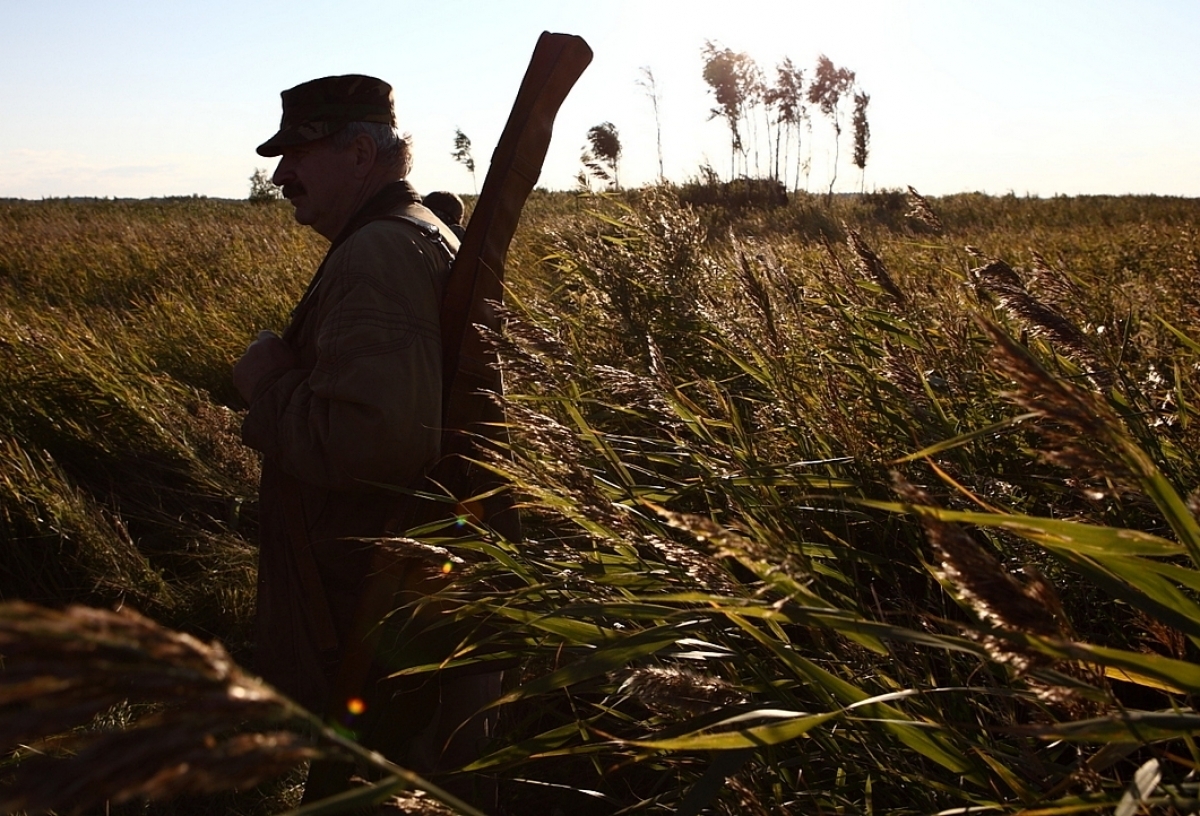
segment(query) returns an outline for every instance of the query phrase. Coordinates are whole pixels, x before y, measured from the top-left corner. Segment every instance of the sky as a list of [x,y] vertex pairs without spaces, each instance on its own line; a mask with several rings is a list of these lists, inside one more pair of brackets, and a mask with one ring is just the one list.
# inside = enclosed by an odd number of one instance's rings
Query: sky
[[[201,0],[0,0],[0,199],[81,196],[136,198],[184,195],[245,198],[253,171],[275,167],[253,150],[279,126],[279,91],[318,76],[363,72],[393,83],[400,125],[414,137],[415,167],[410,179],[420,191],[476,192],[539,34],[545,30],[581,35],[596,55],[560,112],[539,184],[552,189],[573,189],[589,127],[612,121],[624,146],[619,175],[625,187],[653,182],[659,172],[656,133],[660,125],[665,175],[677,183],[698,177],[705,163],[726,177],[731,173],[728,127],[708,114],[716,103],[702,76],[705,41],[749,55],[769,77],[785,57],[810,74],[820,54],[855,72],[860,88],[869,94],[870,149],[865,175],[849,165],[849,126],[843,136],[836,191],[914,187],[927,196],[976,191],[999,195],[1153,194],[1200,197],[1200,0],[713,0],[611,0],[601,3],[566,0]],[[814,110],[807,187],[823,191],[832,178],[832,126]],[[471,138],[478,179],[450,157],[456,128]],[[650,98],[637,82],[651,70],[660,96],[658,125]]]

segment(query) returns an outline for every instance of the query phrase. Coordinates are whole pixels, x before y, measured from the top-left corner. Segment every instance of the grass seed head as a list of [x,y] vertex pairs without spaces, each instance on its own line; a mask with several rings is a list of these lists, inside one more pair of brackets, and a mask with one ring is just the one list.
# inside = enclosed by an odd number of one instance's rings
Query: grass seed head
[[717,709],[745,702],[746,696],[741,690],[723,679],[687,668],[674,666],[640,668],[631,670],[619,688],[620,692],[628,695],[658,715],[671,719],[681,719],[705,713]]
[[1003,396],[1038,417],[1038,429],[1043,441],[1037,455],[1045,461],[1069,469],[1090,479],[1107,479],[1117,490],[1136,491],[1137,477],[1118,453],[1126,447],[1121,422],[1096,394],[1050,375],[1029,352],[993,323],[981,319],[978,324],[994,345],[993,362],[998,370],[1013,381],[1017,387]]
[[1074,360],[1084,368],[1090,378],[1101,388],[1112,385],[1112,376],[1102,365],[1082,331],[1058,311],[1033,297],[1027,290],[1020,276],[1003,261],[993,260],[986,265],[971,270],[971,278],[977,291],[995,297],[1003,309],[1027,331],[1057,344]]
[[[1053,590],[1038,574],[1025,586],[1005,569],[998,559],[978,543],[959,525],[944,522],[917,509],[932,549],[941,577],[955,588],[959,595],[973,610],[979,618],[998,629],[1044,637],[1057,638],[1066,636],[1066,621],[1060,617],[1061,607]],[[894,487],[903,500],[917,508],[933,505],[932,497],[919,488],[894,475]]]
[[1103,674],[1094,666],[1076,661],[1059,660],[1005,638],[1003,632],[1059,641],[1072,641],[1074,634],[1059,595],[1051,583],[1032,565],[1024,566],[1025,582],[1020,581],[959,525],[942,521],[919,508],[933,505],[933,499],[923,490],[893,473],[893,484],[897,494],[917,512],[933,551],[940,577],[954,588],[960,597],[981,620],[993,628],[992,632],[968,629],[966,635],[981,643],[994,660],[1012,667],[1019,676],[1025,676],[1032,691],[1043,701],[1082,715],[1095,713],[1095,705],[1065,683],[1054,683],[1042,677],[1028,677],[1035,669],[1048,668],[1097,688],[1108,688]]
[[[75,813],[103,802],[228,790],[276,776],[322,753],[303,739],[277,727],[304,715],[291,702],[236,666],[223,648],[164,628],[130,610],[109,611],[77,606],[55,611],[23,602],[0,603],[0,651],[4,656],[4,672],[0,676],[0,749],[10,751],[43,745],[51,749],[18,764],[11,783],[0,796],[2,810],[64,810]],[[84,730],[101,714],[120,705],[131,705],[141,714],[117,730]],[[247,721],[276,726],[264,732],[242,732]],[[72,754],[64,760],[55,755],[68,746]]]
[[1039,252],[1032,251],[1032,275],[1029,281],[1028,288],[1043,298],[1059,306],[1060,310],[1073,308],[1078,309],[1084,302],[1084,292],[1066,273],[1051,266]]
[[897,304],[902,305],[906,304],[906,297],[896,284],[879,257],[862,239],[857,231],[847,228],[848,242],[850,247],[856,256],[860,273],[880,286]]
[[924,225],[935,233],[941,233],[945,230],[942,222],[926,198],[921,195],[911,184],[907,189],[907,201],[909,208],[904,217],[912,219]]

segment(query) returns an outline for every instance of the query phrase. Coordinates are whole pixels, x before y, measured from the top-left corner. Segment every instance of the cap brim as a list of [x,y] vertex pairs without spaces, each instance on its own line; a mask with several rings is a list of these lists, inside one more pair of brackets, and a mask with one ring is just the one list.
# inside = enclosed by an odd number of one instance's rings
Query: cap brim
[[282,154],[285,148],[312,142],[329,136],[345,127],[346,122],[306,122],[299,125],[283,128],[268,140],[257,147],[256,152],[262,157],[276,157]]
[[275,157],[281,155],[282,149],[285,145],[281,143],[280,134],[277,134],[256,148],[257,154],[264,157]]

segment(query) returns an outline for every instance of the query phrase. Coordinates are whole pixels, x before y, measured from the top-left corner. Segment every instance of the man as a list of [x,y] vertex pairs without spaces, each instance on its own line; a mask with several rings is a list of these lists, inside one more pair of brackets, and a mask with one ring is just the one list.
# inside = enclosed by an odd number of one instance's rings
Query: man
[[433,191],[424,196],[423,203],[428,208],[461,240],[465,237],[465,229],[463,222],[465,211],[464,203],[458,195],[448,191]]
[[281,158],[272,178],[293,206],[295,219],[332,241],[328,252],[300,301],[283,336],[262,331],[233,368],[234,385],[250,406],[243,427],[243,441],[264,454],[260,495],[261,540],[256,628],[258,668],[263,677],[312,711],[329,713],[329,696],[348,644],[353,649],[355,612],[372,557],[372,540],[388,534],[389,521],[397,516],[398,494],[381,486],[412,486],[439,456],[441,414],[441,354],[439,312],[444,282],[459,239],[434,217],[405,179],[411,163],[408,139],[398,134],[391,86],[377,78],[351,75],[319,78],[282,92],[283,114],[279,132],[257,149],[261,156]]

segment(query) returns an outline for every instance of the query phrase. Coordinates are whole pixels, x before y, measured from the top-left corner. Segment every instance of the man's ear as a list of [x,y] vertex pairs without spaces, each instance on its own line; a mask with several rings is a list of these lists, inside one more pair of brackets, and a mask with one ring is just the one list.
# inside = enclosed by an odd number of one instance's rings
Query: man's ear
[[360,132],[351,143],[354,161],[353,170],[355,177],[360,178],[366,177],[374,168],[378,150],[377,146],[373,138],[366,134]]

